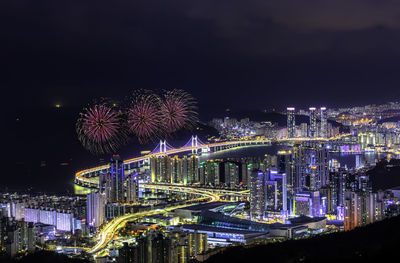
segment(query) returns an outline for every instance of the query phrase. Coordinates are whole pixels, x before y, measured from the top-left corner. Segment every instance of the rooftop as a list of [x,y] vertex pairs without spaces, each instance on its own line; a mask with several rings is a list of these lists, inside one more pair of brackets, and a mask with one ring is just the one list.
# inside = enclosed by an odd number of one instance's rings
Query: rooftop
[[185,210],[198,211],[209,210],[214,209],[219,207],[231,204],[234,204],[230,202],[222,202],[216,201],[218,202],[207,203],[195,205],[183,208],[180,209]]
[[255,234],[260,235],[264,235],[267,233],[254,231],[242,230],[230,229],[226,228],[209,226],[202,225],[196,224],[187,224],[180,226],[185,230],[195,230],[220,233],[224,233],[239,234],[246,235]]

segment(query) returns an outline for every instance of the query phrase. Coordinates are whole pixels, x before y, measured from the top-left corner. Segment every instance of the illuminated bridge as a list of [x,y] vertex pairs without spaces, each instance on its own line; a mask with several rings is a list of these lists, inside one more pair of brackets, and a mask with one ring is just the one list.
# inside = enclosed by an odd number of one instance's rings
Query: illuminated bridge
[[[179,148],[173,148],[166,140],[162,140],[151,153],[138,157],[125,160],[124,163],[128,171],[134,164],[137,167],[141,165],[150,158],[189,152],[196,154],[200,152],[216,152],[224,150],[253,145],[269,145],[272,143],[292,143],[308,141],[327,141],[339,139],[345,136],[349,136],[349,134],[343,134],[333,138],[300,138],[278,139],[271,140],[266,139],[237,140],[220,142],[210,143],[207,144],[200,141],[197,136],[192,136],[190,140],[183,146]],[[100,166],[80,171],[75,174],[75,183],[82,186],[87,187],[98,188],[99,184],[98,176],[101,173],[107,172],[110,166],[108,164]]]

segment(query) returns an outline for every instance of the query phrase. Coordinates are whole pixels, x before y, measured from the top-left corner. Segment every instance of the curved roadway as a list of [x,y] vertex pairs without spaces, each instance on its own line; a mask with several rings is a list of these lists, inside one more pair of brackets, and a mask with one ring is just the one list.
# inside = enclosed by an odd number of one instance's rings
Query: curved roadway
[[[183,205],[179,205],[163,209],[159,209],[141,212],[132,214],[128,214],[114,219],[105,225],[99,233],[97,238],[98,240],[96,245],[87,251],[88,253],[93,254],[96,259],[101,253],[102,254],[107,247],[110,242],[114,239],[117,231],[121,229],[125,226],[127,222],[135,220],[139,218],[151,215],[164,213],[170,211],[180,208],[190,206],[187,204]],[[207,202],[212,202],[219,201],[220,199],[219,195],[214,194],[205,190],[200,190],[187,187],[179,186],[160,186],[152,185],[151,188],[161,190],[175,191],[203,196],[210,200]]]

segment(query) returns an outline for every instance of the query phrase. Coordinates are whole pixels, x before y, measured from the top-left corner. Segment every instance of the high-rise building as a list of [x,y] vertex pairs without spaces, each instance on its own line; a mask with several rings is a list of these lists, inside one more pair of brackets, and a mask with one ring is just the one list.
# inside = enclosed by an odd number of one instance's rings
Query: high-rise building
[[310,120],[309,129],[309,137],[317,137],[317,112],[315,107],[310,107],[309,110],[310,111],[309,116]]
[[150,160],[150,166],[151,174],[150,179],[151,183],[153,183],[157,182],[157,175],[160,174],[159,170],[159,157],[151,157]]
[[327,120],[326,111],[326,107],[321,107],[320,110],[320,137],[322,138],[326,138],[328,136],[327,131]]
[[56,216],[56,228],[58,231],[69,232],[74,232],[74,217],[72,212],[70,211],[65,211],[59,210],[61,211],[57,211]]
[[316,185],[316,189],[318,189],[322,187],[323,186],[329,185],[329,149],[327,149],[326,145],[322,144],[319,144],[316,149],[316,158],[315,162],[317,177]]
[[111,160],[110,167],[110,175],[109,179],[111,180],[111,186],[110,201],[113,202],[123,202],[125,198],[124,197],[124,180],[125,182],[124,167],[123,160],[121,159],[119,155],[113,155]]
[[138,248],[135,246],[128,245],[128,243],[126,242],[124,242],[122,247],[118,249],[118,252],[117,263],[138,263]]
[[301,123],[300,126],[300,137],[304,137],[302,138],[308,137],[308,124],[306,123]]
[[307,173],[307,168],[306,151],[305,147],[301,146],[301,144],[295,144],[293,147],[292,151],[293,169],[293,182],[292,180],[293,187],[293,191],[294,193],[298,193],[302,191],[305,185],[305,180]]
[[189,261],[190,253],[189,240],[189,236],[188,232],[172,230],[172,231],[167,232],[167,236],[165,238],[167,239],[169,251],[168,256],[168,262],[185,263]]
[[314,217],[318,217],[321,215],[320,212],[320,196],[319,191],[306,191],[304,192],[295,194],[294,199],[293,205],[294,207],[293,211],[295,215],[301,215]]
[[253,169],[250,175],[250,208],[251,216],[253,217],[260,218],[264,217],[265,207],[265,186],[267,179],[267,174],[259,170]]
[[208,242],[208,238],[207,233],[199,233],[196,229],[194,232],[190,232],[189,235],[189,252],[190,256],[196,256],[196,255],[204,253],[207,249]]
[[207,176],[205,179],[206,186],[207,185],[211,185],[215,186],[219,184],[220,175],[219,174],[219,162],[209,161],[207,167]]
[[214,186],[219,184],[219,163],[212,160],[208,160],[210,161],[205,161],[200,163],[199,166],[199,174],[200,184],[203,185]]
[[126,202],[131,203],[137,203],[137,201],[139,194],[139,187],[137,178],[137,174],[131,174],[126,177],[126,183],[125,181],[126,187]]
[[344,227],[345,231],[351,230],[362,225],[362,198],[357,193],[350,191],[346,191],[345,193],[344,208]]
[[226,162],[224,165],[224,172],[225,178],[224,182],[227,187],[234,188],[239,185],[239,166],[237,163],[233,162]]
[[[288,197],[287,192],[287,181],[286,174],[284,173],[278,173],[278,171],[273,169],[272,168],[269,172],[269,178],[268,182],[274,182],[273,184],[276,188],[276,195],[275,193],[276,198],[274,212],[279,212],[283,215],[286,216],[288,207],[287,206],[287,201]],[[268,189],[267,192],[267,196],[272,196],[268,193]]]
[[293,107],[288,107],[287,110],[287,137],[290,138],[294,138],[295,136],[295,108]]
[[345,192],[344,209],[344,225],[345,231],[351,230],[357,227],[369,224],[383,219],[383,213],[385,208],[377,193],[358,191],[360,192],[355,192],[349,190]]
[[198,171],[199,163],[198,156],[194,155],[190,157],[185,156],[182,160],[182,171],[183,183],[184,185],[191,184],[199,183],[199,175]]
[[174,156],[176,157],[172,158],[172,176],[171,181],[172,183],[181,184],[183,183],[182,170],[182,159],[178,158],[178,156]]
[[241,163],[242,167],[242,181],[244,186],[248,189],[250,188],[250,176],[253,164],[249,163],[245,160],[244,159]]
[[277,157],[277,167],[278,173],[285,173],[286,175],[287,184],[288,188],[292,189],[294,185],[294,173],[293,158],[292,151],[290,150],[283,150],[278,152]]
[[105,202],[104,197],[105,196],[100,193],[92,191],[91,193],[87,195],[87,221],[88,225],[95,227],[98,227],[103,224],[103,223],[105,219]]
[[166,239],[162,233],[157,231],[151,231],[147,233],[147,235],[136,239],[138,244],[137,248],[138,256],[137,254],[138,262],[149,263],[160,263],[169,262],[169,255],[170,249],[168,239]]
[[168,156],[162,156],[164,157],[160,157],[159,161],[160,167],[160,173],[157,178],[157,182],[167,183],[171,183],[172,181],[172,162],[170,157]]

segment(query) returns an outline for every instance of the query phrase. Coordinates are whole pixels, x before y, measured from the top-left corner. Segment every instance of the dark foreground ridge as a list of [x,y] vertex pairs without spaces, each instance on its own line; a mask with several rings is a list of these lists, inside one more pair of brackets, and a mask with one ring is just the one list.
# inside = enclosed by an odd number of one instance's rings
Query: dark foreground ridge
[[293,240],[281,243],[275,243],[247,248],[241,247],[233,247],[226,249],[223,253],[212,256],[206,261],[207,263],[222,262],[232,263],[235,262],[266,262],[270,263],[275,262],[283,263],[288,262],[300,262],[304,263],[315,262],[336,262],[334,263],[343,262],[396,262],[399,256],[400,232],[400,216],[385,220],[348,232],[343,232],[326,235],[317,236],[312,238],[300,240]]
[[39,251],[32,254],[30,254],[21,258],[16,259],[10,259],[5,256],[0,256],[0,262],[3,263],[90,263],[90,261],[88,260],[74,258],[70,258],[66,255],[60,254],[54,252],[46,251]]

